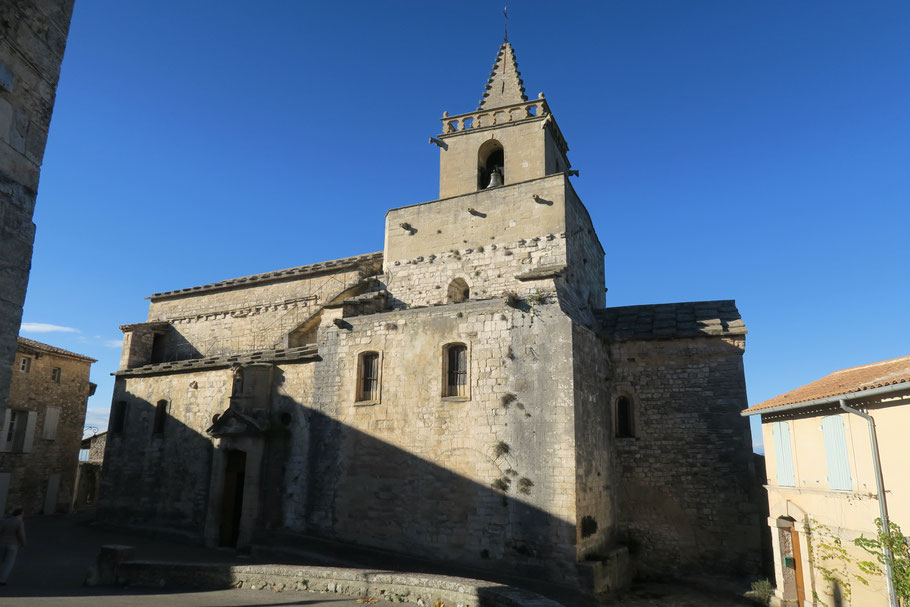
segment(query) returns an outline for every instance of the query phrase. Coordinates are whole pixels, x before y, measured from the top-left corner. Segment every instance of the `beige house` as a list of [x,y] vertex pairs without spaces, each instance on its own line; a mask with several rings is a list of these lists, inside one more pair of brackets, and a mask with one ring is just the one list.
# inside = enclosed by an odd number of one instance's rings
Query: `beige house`
[[744,416],[761,415],[768,481],[767,487],[777,587],[772,605],[853,605],[867,607],[890,605],[888,574],[868,575],[861,571],[857,563],[875,558],[853,543],[857,537],[876,537],[876,518],[881,517],[910,530],[910,477],[906,472],[908,432],[910,428],[910,355],[839,371],[743,411]]

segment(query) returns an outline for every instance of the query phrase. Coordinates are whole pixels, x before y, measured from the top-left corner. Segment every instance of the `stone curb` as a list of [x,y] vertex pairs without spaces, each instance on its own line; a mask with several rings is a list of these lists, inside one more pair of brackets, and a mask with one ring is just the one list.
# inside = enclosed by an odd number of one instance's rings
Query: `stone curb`
[[381,602],[406,602],[431,607],[438,601],[447,607],[564,607],[560,604],[535,593],[506,585],[466,578],[414,573],[310,566],[260,565],[222,565],[206,563],[179,563],[155,561],[125,561],[116,566],[118,582],[141,587],[191,587],[216,589],[243,588],[282,591],[302,591],[334,593],[361,598],[371,597]]

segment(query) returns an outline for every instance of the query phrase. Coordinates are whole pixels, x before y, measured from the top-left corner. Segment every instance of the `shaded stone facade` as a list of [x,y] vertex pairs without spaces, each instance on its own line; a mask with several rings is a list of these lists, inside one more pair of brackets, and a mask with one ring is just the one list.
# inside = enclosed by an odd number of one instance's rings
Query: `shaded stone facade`
[[[317,536],[572,584],[611,588],[629,581],[629,546],[634,561],[646,570],[723,572],[757,557],[758,520],[750,509],[748,427],[737,413],[746,404],[742,365],[745,328],[732,301],[683,305],[672,335],[664,330],[666,314],[660,306],[642,306],[657,319],[626,340],[627,315],[605,307],[604,253],[587,212],[569,181],[568,148],[543,96],[526,101],[509,44],[501,48],[491,81],[502,88],[473,113],[442,118],[440,199],[388,211],[382,252],[152,295],[147,322],[123,326],[124,348],[114,390],[99,509],[104,520],[168,531],[213,544],[236,546],[264,543],[292,545],[306,536]],[[634,404],[633,438],[616,439],[616,399],[623,394]]]
[[32,222],[40,172],[74,0],[6,0],[0,4],[0,412],[9,393],[10,371],[14,359],[31,263],[35,226]]
[[14,365],[8,404],[0,417],[0,505],[25,508],[26,514],[50,514],[69,511],[72,505],[78,458],[88,399],[96,387],[89,381],[90,367],[95,360],[72,352],[20,337]]

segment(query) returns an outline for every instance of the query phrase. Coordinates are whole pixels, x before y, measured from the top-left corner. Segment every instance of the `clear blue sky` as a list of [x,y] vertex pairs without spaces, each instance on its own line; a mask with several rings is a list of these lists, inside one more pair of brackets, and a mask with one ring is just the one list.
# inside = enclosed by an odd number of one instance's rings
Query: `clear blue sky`
[[[522,2],[510,5],[510,35],[530,97],[544,90],[582,175],[574,181],[606,249],[608,305],[735,298],[750,331],[745,358],[749,403],[755,404],[839,368],[908,354],[910,341],[907,225],[910,212],[910,2],[630,1],[580,3]],[[382,249],[385,210],[437,197],[438,150],[426,140],[440,131],[440,115],[474,110],[503,35],[501,2],[133,2],[77,0],[42,173],[35,220],[39,229],[23,322],[53,324],[70,330],[21,334],[98,358],[92,374],[99,391],[90,401],[88,423],[104,428],[119,356],[120,324],[146,320],[147,294]]]

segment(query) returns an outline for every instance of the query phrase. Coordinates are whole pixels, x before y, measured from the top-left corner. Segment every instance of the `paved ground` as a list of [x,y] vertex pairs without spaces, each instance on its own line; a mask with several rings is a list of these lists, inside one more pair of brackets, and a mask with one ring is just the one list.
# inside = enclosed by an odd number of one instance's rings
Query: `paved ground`
[[87,525],[88,519],[84,516],[35,517],[25,520],[29,546],[22,550],[7,586],[0,588],[0,607],[148,607],[166,605],[170,607],[209,607],[232,606],[252,607],[270,605],[321,607],[364,607],[349,597],[315,593],[234,590],[201,592],[157,591],[91,587],[82,586],[86,573],[95,560],[101,545],[125,543],[136,547],[136,557],[151,560],[171,560],[189,562],[257,562],[252,559],[238,559],[233,552],[172,543],[139,536],[132,536]]
[[[421,561],[353,551],[336,545],[312,543],[308,551],[292,555],[262,555],[257,558],[239,558],[234,551],[207,548],[104,529],[90,523],[92,513],[70,516],[37,517],[26,520],[29,545],[21,552],[8,586],[0,588],[0,607],[147,607],[165,605],[169,607],[253,607],[270,605],[320,607],[363,607],[356,600],[336,595],[316,593],[237,590],[199,592],[182,592],[171,589],[153,591],[136,589],[85,587],[83,581],[101,546],[107,544],[127,544],[135,547],[137,559],[194,562],[251,564],[264,562],[336,566],[356,566],[479,577],[478,572],[460,571],[445,571]],[[706,587],[699,589],[683,585],[650,583],[636,586],[623,596],[599,602],[538,584],[521,583],[530,589],[545,594],[569,607],[722,607],[747,606],[752,604],[734,596],[736,588]]]

